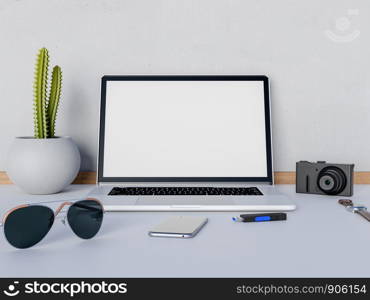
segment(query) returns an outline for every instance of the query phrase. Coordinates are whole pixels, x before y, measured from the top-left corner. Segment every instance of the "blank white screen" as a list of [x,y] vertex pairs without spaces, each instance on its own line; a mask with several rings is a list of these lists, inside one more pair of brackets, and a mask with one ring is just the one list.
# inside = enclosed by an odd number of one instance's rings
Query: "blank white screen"
[[107,81],[106,94],[106,110],[103,177],[267,177],[267,172],[264,97],[264,88],[263,81]]

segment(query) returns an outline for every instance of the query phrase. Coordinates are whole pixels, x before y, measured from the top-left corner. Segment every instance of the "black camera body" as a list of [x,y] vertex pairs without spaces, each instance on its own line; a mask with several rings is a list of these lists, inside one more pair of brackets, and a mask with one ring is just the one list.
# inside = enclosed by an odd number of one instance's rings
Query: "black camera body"
[[301,161],[296,163],[296,192],[299,193],[320,194],[324,195],[351,196],[353,195],[353,176],[354,164],[330,164],[323,161],[313,162]]

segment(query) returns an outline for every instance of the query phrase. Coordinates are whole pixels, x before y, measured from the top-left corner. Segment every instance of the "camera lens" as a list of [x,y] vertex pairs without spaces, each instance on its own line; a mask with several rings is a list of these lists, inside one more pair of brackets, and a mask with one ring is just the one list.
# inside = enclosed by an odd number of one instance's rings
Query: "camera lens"
[[327,167],[321,170],[318,176],[317,184],[320,190],[326,194],[331,195],[336,195],[342,192],[344,189],[346,185],[347,181],[345,174],[340,168],[331,166],[332,167]]

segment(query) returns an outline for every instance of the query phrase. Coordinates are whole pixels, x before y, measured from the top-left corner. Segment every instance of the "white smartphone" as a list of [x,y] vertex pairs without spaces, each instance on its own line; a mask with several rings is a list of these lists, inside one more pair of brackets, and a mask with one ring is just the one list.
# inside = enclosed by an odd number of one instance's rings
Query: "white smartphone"
[[208,219],[203,217],[185,216],[173,216],[156,226],[151,230],[149,231],[149,235],[153,237],[164,237],[185,238],[191,238],[195,236],[203,227],[207,223]]

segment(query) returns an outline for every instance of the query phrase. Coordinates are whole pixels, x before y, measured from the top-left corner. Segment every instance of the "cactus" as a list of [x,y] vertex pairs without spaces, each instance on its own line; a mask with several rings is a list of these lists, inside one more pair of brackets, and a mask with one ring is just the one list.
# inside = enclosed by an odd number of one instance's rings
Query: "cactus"
[[37,58],[35,73],[34,86],[34,124],[35,138],[46,138],[48,133],[47,129],[47,125],[46,102],[47,101],[46,94],[47,87],[48,67],[49,59],[48,50],[44,48],[39,50]]
[[61,69],[58,65],[53,68],[52,76],[50,92],[47,111],[48,116],[49,128],[48,133],[49,131],[49,137],[52,138],[55,136],[55,124],[57,113],[59,101],[61,93],[62,75]]
[[61,69],[59,66],[55,66],[53,70],[49,95],[47,98],[48,77],[49,57],[48,50],[45,48],[41,48],[38,53],[35,70],[34,87],[34,134],[35,138],[53,138],[55,134],[55,123],[59,101],[61,93],[61,86],[62,78]]

